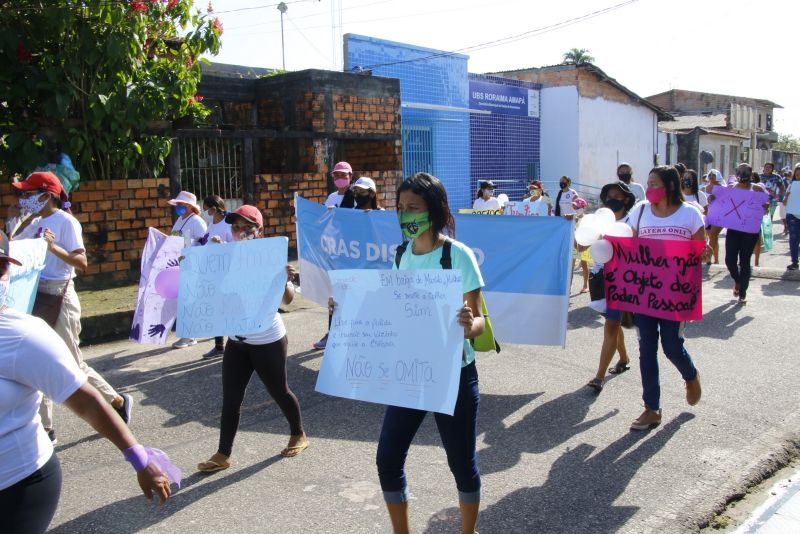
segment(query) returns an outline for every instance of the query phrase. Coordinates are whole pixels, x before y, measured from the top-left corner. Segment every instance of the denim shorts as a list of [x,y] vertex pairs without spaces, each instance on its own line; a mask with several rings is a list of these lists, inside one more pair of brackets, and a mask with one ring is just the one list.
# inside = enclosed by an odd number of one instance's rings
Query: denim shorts
[[605,313],[600,314],[602,315],[608,320],[620,321],[621,319],[621,310],[616,310],[608,308],[607,308]]

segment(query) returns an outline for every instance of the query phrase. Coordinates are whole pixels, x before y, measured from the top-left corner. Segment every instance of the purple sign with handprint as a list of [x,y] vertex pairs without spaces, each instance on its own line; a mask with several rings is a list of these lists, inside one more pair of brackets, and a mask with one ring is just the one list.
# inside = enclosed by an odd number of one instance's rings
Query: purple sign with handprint
[[157,291],[156,280],[159,274],[168,269],[179,265],[178,259],[184,246],[184,238],[173,236],[168,236],[156,229],[150,227],[148,239],[142,252],[141,273],[137,303],[130,335],[130,339],[141,344],[165,344],[170,330],[176,319],[177,313],[177,299],[166,299]]
[[769,193],[733,187],[726,187],[714,186],[713,191],[713,201],[710,202],[706,222],[710,225],[737,230],[748,233],[760,233],[761,223],[765,213],[764,205],[769,202]]

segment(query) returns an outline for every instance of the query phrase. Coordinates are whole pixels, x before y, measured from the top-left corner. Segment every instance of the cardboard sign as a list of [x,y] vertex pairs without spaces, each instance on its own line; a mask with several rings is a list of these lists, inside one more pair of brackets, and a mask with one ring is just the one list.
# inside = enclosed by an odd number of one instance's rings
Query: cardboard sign
[[177,299],[164,299],[155,289],[156,279],[162,271],[179,265],[178,259],[185,242],[182,237],[168,236],[156,229],[150,227],[148,237],[143,250],[141,262],[141,273],[136,307],[129,337],[132,341],[142,344],[165,344],[170,330],[176,319],[177,311]]
[[457,315],[463,304],[462,274],[459,270],[339,270],[329,272],[336,306],[316,387],[319,392],[346,398],[449,414],[453,415],[458,389],[464,338],[463,328],[457,323]]
[[35,239],[22,239],[9,242],[9,255],[21,262],[21,267],[9,262],[10,285],[6,304],[17,311],[28,314],[32,311],[41,273],[44,269],[47,250],[47,242],[43,239],[37,238]]
[[177,334],[181,337],[194,338],[200,337],[245,335],[261,332],[269,328],[282,299],[287,280],[286,269],[288,258],[288,239],[284,237],[274,237],[183,249],[184,258],[180,265],[180,284],[178,302]]
[[612,245],[614,252],[612,259],[604,265],[606,302],[608,308],[644,314],[649,316],[678,321],[702,320],[702,253],[706,242],[697,240],[686,241],[612,237],[605,237]]
[[706,220],[707,224],[749,233],[759,233],[764,212],[764,205],[769,202],[769,193],[731,187],[714,186],[713,190],[714,200],[710,203]]
[[504,215],[521,216],[549,216],[549,207],[547,203],[543,201],[535,202],[529,202],[524,201],[520,202],[508,202],[504,207]]

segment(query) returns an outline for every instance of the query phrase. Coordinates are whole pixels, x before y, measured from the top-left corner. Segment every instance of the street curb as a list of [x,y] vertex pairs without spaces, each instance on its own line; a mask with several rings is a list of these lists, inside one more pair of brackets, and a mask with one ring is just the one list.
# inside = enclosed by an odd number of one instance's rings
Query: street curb
[[[800,270],[794,271],[790,271],[783,269],[764,267],[753,267],[751,277],[754,278],[769,279],[785,281],[800,281]],[[723,265],[714,264],[708,267],[708,274],[714,274],[721,273],[726,274],[728,273],[727,268]]]

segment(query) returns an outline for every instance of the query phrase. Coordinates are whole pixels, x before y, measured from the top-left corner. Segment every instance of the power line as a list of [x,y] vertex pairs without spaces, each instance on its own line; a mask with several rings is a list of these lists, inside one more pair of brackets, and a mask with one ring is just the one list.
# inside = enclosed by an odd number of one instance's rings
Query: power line
[[[256,27],[275,23],[277,21],[271,20],[262,22],[249,24],[238,26],[226,26],[226,31]],[[359,9],[392,2],[397,0],[379,0],[371,3],[352,6],[342,8],[343,11]],[[329,14],[320,12],[311,14],[294,17],[294,20],[298,20],[325,16]],[[317,26],[305,29],[310,29],[328,27],[328,25]]]
[[[226,10],[218,11],[215,10],[215,13],[220,14],[247,11],[257,10],[269,8],[273,7],[277,7],[280,3],[274,3],[276,4],[271,4],[255,6],[251,6]],[[287,5],[291,4],[313,2],[318,2],[321,0],[292,0],[290,1],[281,2]]]

